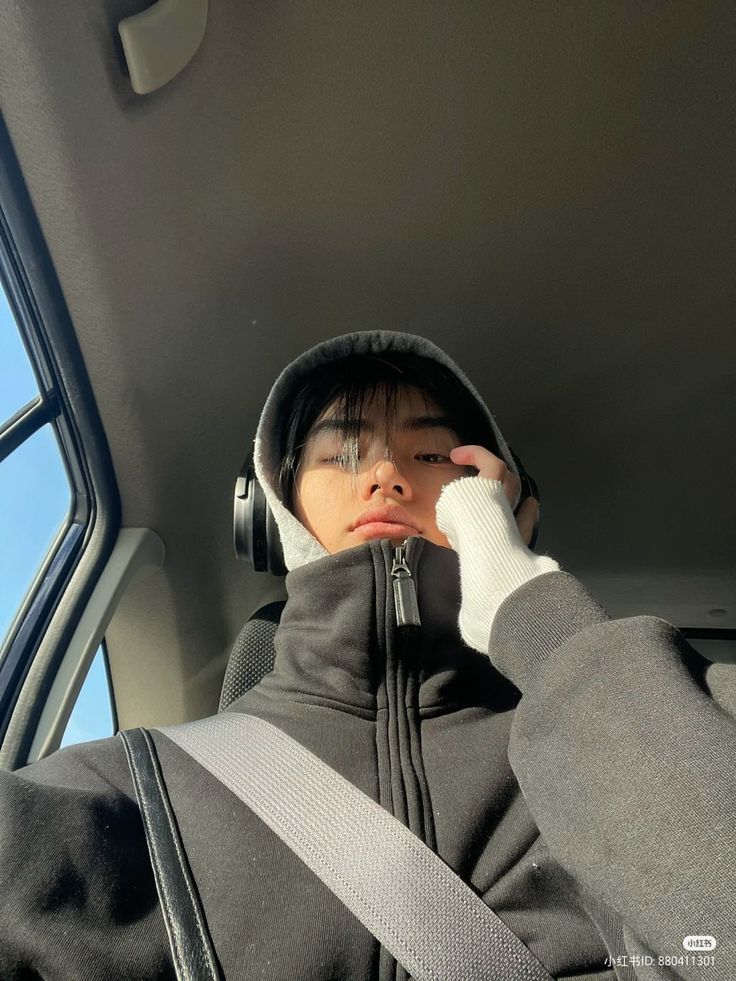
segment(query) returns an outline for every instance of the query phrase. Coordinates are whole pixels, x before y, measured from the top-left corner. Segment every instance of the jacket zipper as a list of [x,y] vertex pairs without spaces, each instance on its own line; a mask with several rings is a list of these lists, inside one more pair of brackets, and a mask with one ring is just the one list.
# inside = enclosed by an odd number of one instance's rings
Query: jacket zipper
[[421,623],[418,607],[415,583],[406,559],[407,544],[406,542],[394,548],[393,562],[391,572],[393,580],[393,586],[397,627],[414,625],[419,627]]
[[[421,760],[418,711],[415,706],[418,688],[418,653],[420,618],[416,584],[407,557],[411,544],[412,561],[416,563],[416,554],[423,542],[414,540],[393,547],[391,574],[397,631],[386,631],[387,674],[386,679],[389,712],[387,720],[388,779],[391,804],[386,808],[431,848],[437,848],[430,814],[428,822],[426,798],[428,793]],[[408,973],[383,946],[380,951],[379,974],[380,981],[408,981]],[[421,776],[416,770],[418,764],[422,768]]]

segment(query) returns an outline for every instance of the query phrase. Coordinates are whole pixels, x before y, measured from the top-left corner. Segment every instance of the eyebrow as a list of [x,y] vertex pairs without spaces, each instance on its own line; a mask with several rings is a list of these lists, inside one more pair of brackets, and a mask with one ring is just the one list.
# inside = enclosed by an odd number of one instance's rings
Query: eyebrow
[[[447,429],[455,432],[455,422],[448,416],[433,416],[426,415],[422,416],[409,417],[403,420],[399,428],[406,431],[417,431],[427,429]],[[310,440],[314,438],[323,432],[345,432],[348,427],[348,420],[341,418],[329,418],[316,423],[313,427],[309,435]],[[375,432],[375,425],[365,420],[360,420],[360,431]]]

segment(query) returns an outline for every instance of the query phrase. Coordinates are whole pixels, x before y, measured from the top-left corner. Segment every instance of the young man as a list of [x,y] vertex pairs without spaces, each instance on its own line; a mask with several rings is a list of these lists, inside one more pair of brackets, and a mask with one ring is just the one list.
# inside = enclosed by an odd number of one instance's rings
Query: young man
[[[732,896],[736,725],[717,702],[719,691],[696,677],[697,656],[674,627],[652,616],[612,621],[575,579],[527,547],[537,504],[530,500],[513,516],[520,488],[514,457],[477,391],[447,355],[422,337],[390,332],[361,332],[323,342],[286,367],[269,394],[256,435],[255,468],[279,530],[288,572],[288,598],[276,636],[275,669],[227,709],[269,720],[314,753],[401,821],[476,891],[556,979],[730,979],[736,960],[736,907]],[[67,749],[16,774],[3,774],[0,934],[0,977],[168,978],[172,964],[122,742],[113,739]],[[223,975],[235,979],[406,979],[406,972],[335,896],[261,820],[161,732],[151,734]],[[421,624],[405,624],[392,595],[392,567],[398,552],[411,573]],[[719,941],[711,961],[690,959],[682,938],[707,933]]]

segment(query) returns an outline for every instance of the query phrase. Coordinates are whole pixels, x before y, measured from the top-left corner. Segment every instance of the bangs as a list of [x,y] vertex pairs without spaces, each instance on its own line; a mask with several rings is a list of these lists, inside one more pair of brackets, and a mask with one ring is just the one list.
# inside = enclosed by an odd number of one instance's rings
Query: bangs
[[[355,448],[359,444],[361,436],[365,431],[365,422],[376,407],[380,410],[377,414],[383,427],[381,433],[386,447],[393,443],[399,421],[400,406],[407,393],[412,392],[423,402],[423,410],[417,415],[431,419],[437,418],[438,407],[424,390],[411,386],[399,378],[395,380],[376,382],[363,386],[353,384],[337,393],[334,399],[316,420],[307,436],[307,443],[322,431],[335,434],[346,448]],[[448,428],[455,429],[454,421],[443,415]],[[305,444],[298,448],[303,451]]]

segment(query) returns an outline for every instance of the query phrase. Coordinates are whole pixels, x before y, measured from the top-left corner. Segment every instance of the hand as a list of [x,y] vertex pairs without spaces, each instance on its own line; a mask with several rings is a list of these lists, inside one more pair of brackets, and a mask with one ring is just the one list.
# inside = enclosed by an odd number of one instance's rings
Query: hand
[[539,503],[531,498],[514,517],[513,508],[520,496],[521,482],[497,456],[481,446],[467,445],[450,450],[452,463],[477,470],[477,474],[459,478],[444,486],[436,505],[437,526],[460,557],[461,603],[458,621],[461,635],[467,644],[482,653],[493,655],[490,645],[493,621],[504,601],[529,580],[560,569],[558,563],[548,556],[535,554],[528,548]]
[[[521,482],[518,476],[511,471],[503,460],[482,446],[469,444],[454,448],[449,454],[453,463],[472,467],[478,471],[478,476],[499,481],[513,511],[521,491]],[[527,547],[530,543],[539,512],[539,503],[530,496],[524,502],[515,518],[522,540]]]

